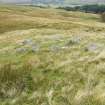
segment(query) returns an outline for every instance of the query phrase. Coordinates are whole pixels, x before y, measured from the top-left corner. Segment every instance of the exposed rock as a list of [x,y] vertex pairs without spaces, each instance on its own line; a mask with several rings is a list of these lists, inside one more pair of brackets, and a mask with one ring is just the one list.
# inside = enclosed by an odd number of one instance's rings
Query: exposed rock
[[85,47],[85,51],[96,52],[100,51],[100,50],[102,47],[102,45],[94,43],[90,44]]
[[17,48],[16,51],[18,53],[23,53],[27,51],[27,49],[25,48]]
[[74,37],[70,39],[66,44],[66,46],[71,46],[72,45],[79,44],[81,40],[81,38],[79,37]]
[[31,51],[34,52],[40,51],[38,50],[40,49],[38,45],[32,45],[31,47]]
[[33,40],[31,39],[26,39],[21,43],[24,45],[29,45],[33,44]]

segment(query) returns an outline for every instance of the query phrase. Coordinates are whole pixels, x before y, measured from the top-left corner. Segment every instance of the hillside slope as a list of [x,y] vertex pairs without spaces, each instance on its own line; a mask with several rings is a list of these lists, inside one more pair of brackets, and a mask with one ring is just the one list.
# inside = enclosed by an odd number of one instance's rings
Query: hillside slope
[[31,3],[36,4],[44,4],[49,5],[47,4],[51,4],[55,5],[53,4],[58,5],[63,5],[67,4],[65,5],[71,4],[69,5],[74,4],[93,4],[91,3],[97,4],[97,3],[101,4],[105,3],[105,0],[0,0],[1,3],[13,3],[26,4],[33,4]]
[[8,6],[0,6],[0,104],[3,105],[104,105],[105,101],[105,56],[105,23],[100,22],[100,16],[95,14],[84,13],[78,12],[69,12],[57,9],[47,8],[39,8],[28,6]]

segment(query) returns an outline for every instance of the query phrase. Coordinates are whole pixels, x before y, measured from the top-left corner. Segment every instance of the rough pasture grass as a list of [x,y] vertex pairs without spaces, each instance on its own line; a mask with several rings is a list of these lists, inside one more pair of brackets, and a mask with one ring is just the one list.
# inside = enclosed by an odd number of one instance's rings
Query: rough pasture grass
[[[105,105],[105,70],[104,72],[105,65],[104,60],[105,62],[105,24],[101,22],[98,15],[81,13],[82,12],[68,12],[60,10],[52,9],[43,9],[34,7],[24,6],[0,6],[0,104],[3,105],[66,105]],[[34,47],[39,46],[39,50],[34,52],[32,51],[33,45]],[[21,52],[18,52],[17,49],[20,49]]]

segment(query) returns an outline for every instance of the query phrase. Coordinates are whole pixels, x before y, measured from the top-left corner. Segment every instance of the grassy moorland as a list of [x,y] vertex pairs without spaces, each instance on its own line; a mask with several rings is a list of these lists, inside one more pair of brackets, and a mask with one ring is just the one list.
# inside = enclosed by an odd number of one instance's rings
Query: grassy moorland
[[49,8],[42,8],[27,6],[7,6],[1,5],[0,8],[0,105],[105,105],[105,23],[102,23],[99,15],[86,13],[76,12],[68,12],[61,10]]

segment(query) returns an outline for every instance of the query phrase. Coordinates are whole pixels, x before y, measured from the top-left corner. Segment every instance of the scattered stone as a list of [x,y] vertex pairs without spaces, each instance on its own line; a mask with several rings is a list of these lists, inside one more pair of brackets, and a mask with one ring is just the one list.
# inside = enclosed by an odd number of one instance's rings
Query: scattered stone
[[71,40],[73,40],[73,42],[78,43],[80,43],[81,39],[80,37],[75,37]]
[[24,45],[29,45],[33,44],[33,40],[31,39],[26,39],[21,43]]
[[31,51],[34,52],[35,52],[39,51],[39,46],[37,45],[32,45],[31,47]]
[[39,47],[40,48],[38,45],[34,44],[27,46],[23,46],[16,49],[16,52],[18,53],[31,52],[29,51],[35,52],[39,51]]
[[18,53],[23,53],[27,51],[27,49],[25,48],[17,48],[16,51]]
[[67,46],[76,45],[74,44],[79,44],[81,40],[81,38],[79,37],[74,37],[68,41],[66,45]]
[[91,44],[89,44],[89,45],[85,47],[85,51],[96,52],[100,50],[101,46],[97,44],[93,43]]

